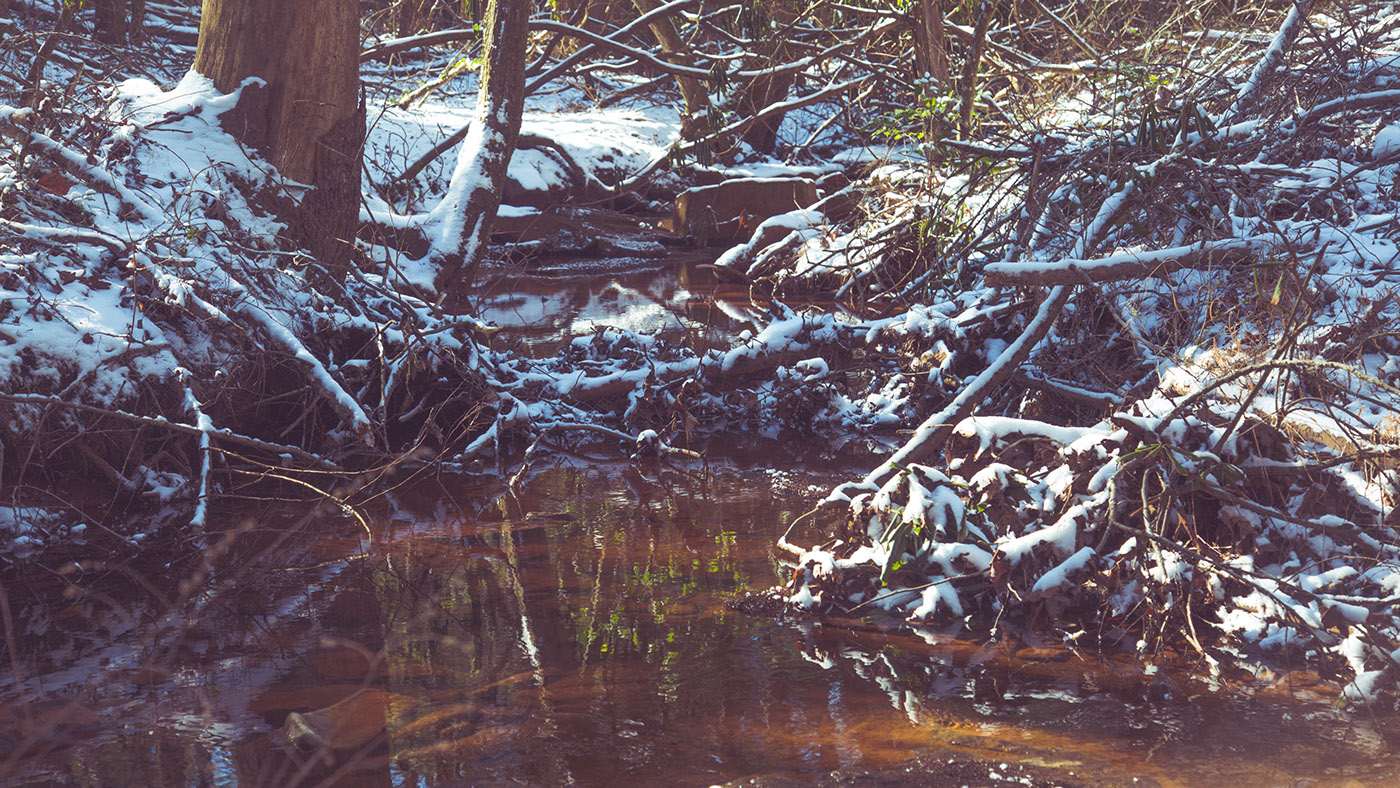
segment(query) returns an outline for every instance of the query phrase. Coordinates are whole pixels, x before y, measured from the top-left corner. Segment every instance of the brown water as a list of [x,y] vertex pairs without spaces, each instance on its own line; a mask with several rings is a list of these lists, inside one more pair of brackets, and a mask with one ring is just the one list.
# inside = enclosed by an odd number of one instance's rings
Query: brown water
[[[4,609],[13,623],[0,674],[0,782],[7,785],[706,785],[766,774],[769,785],[814,781],[836,770],[847,785],[945,784],[998,784],[1020,764],[1036,765],[1063,784],[1282,785],[1399,784],[1394,721],[1340,712],[1305,677],[1260,673],[1211,681],[1179,671],[1013,643],[987,644],[933,632],[891,632],[869,623],[835,627],[739,614],[725,605],[740,593],[771,588],[789,573],[775,538],[833,484],[868,469],[873,457],[833,456],[812,440],[741,437],[717,441],[710,464],[638,465],[575,457],[537,474],[512,497],[494,477],[438,477],[372,501],[369,535],[350,520],[308,516],[279,502],[241,504],[207,536],[210,580],[202,582],[200,556],[173,546],[152,566],[72,567],[7,581]],[[665,307],[650,314],[687,335],[740,328],[743,307],[712,304],[713,291],[668,273],[602,274],[563,282],[535,279],[541,303],[519,299],[513,328],[530,347],[558,344],[621,301]],[[918,767],[881,773],[918,756]]]
[[[779,622],[729,611],[723,603],[739,592],[771,587],[784,572],[774,538],[834,476],[819,472],[774,472],[733,461],[681,469],[590,463],[547,470],[526,485],[519,499],[501,498],[479,510],[492,485],[460,478],[398,491],[368,540],[345,526],[308,526],[270,552],[264,550],[288,519],[264,515],[241,521],[208,591],[194,598],[200,612],[171,619],[151,596],[30,600],[17,610],[21,682],[4,682],[7,785],[49,781],[107,785],[470,784],[703,785],[765,773],[810,780],[830,770],[883,768],[921,754],[1051,764],[1070,782],[1277,785],[1305,776],[1332,785],[1346,777],[1386,785],[1395,763],[1376,724],[1339,713],[1305,687],[1276,686],[1261,699],[1238,685],[1211,687],[1176,674],[1149,676],[1132,663],[1079,660],[1068,654],[923,636]],[[291,746],[282,727],[296,711],[323,737]]]
[[505,337],[518,341],[520,349],[528,353],[552,353],[572,338],[590,335],[603,325],[663,336],[668,341],[700,348],[711,348],[746,329],[755,329],[765,310],[748,302],[747,293],[741,286],[721,285],[702,266],[713,258],[703,251],[661,264],[655,261],[639,268],[636,261],[593,260],[587,268],[538,266],[506,278],[488,289],[478,306],[482,318],[505,328]]

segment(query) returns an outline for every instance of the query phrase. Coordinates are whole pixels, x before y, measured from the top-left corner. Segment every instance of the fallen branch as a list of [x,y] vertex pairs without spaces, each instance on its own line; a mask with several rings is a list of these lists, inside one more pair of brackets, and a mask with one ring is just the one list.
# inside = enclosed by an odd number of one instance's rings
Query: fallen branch
[[1264,80],[1270,74],[1279,66],[1288,48],[1292,45],[1303,27],[1303,22],[1317,0],[1296,0],[1284,22],[1280,27],[1269,47],[1260,59],[1249,77],[1240,88],[1235,100],[1222,117],[1223,123],[1216,124],[1222,126],[1239,117],[1249,106]]
[[207,429],[159,418],[142,416],[124,411],[68,401],[53,396],[32,394],[13,394],[0,392],[0,401],[18,405],[56,407],[100,415],[195,438],[201,440],[207,438],[270,453],[275,456],[287,455],[303,461],[313,466],[328,470],[337,470],[336,465],[294,446],[269,442],[221,429]]
[[189,523],[192,527],[201,528],[205,525],[207,514],[209,495],[209,479],[212,467],[212,439],[211,435],[214,431],[213,422],[204,412],[202,404],[189,386],[188,381],[190,374],[188,370],[182,367],[176,370],[184,389],[185,403],[195,418],[195,425],[201,433],[199,444],[201,459],[200,481],[196,499],[196,507]]
[[90,230],[75,228],[59,228],[42,226],[12,221],[0,218],[0,227],[6,228],[31,240],[51,245],[88,244],[102,247],[119,257],[126,255],[130,250],[130,245],[113,236]]
[[1384,90],[1343,97],[1324,102],[1310,109],[1286,124],[1294,128],[1306,126],[1330,115],[1363,109],[1393,109],[1400,104],[1400,90]]
[[0,133],[26,145],[33,145],[49,154],[49,159],[66,172],[97,191],[109,194],[121,200],[124,208],[135,211],[146,221],[158,225],[164,223],[166,218],[163,212],[152,206],[106,171],[88,163],[87,158],[46,135],[21,125],[31,116],[33,110],[21,109],[0,105]]
[[1051,262],[1001,262],[989,264],[984,268],[987,284],[994,286],[1049,286],[1086,284],[1166,275],[1179,270],[1233,265],[1248,259],[1255,253],[1273,246],[1275,240],[1264,238],[1248,238],[1205,242],[1195,245],[1136,252],[1125,252],[1091,260],[1067,259]]
[[1103,410],[1122,405],[1124,398],[1114,393],[1092,391],[1058,379],[1052,378],[1033,368],[1022,369],[1017,372],[1015,379],[1016,383],[1025,387],[1049,393],[1079,405]]
[[978,405],[993,391],[1011,378],[1022,363],[1029,358],[1033,349],[1048,333],[1069,299],[1073,289],[1067,286],[1057,286],[1047,293],[1035,315],[1020,336],[1009,346],[980,374],[959,392],[958,396],[942,410],[927,419],[916,429],[914,437],[892,456],[889,462],[872,472],[871,477],[883,477],[891,467],[924,461],[942,448],[956,425],[972,415]]

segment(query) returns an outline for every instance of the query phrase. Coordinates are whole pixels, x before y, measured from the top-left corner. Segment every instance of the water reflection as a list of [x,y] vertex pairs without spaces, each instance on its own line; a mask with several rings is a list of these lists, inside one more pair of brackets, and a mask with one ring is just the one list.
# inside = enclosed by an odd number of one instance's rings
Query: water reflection
[[704,267],[712,258],[704,251],[687,259],[674,256],[649,269],[635,260],[589,260],[590,268],[580,268],[579,260],[559,269],[539,268],[507,277],[485,294],[478,309],[482,318],[505,329],[504,336],[519,343],[520,349],[528,354],[551,354],[574,337],[591,335],[596,329],[606,326],[662,336],[666,340],[705,349],[722,346],[741,331],[755,328],[764,311],[751,305],[746,288],[719,284]]
[[348,785],[484,784],[701,785],[765,773],[810,778],[833,769],[886,767],[917,755],[958,753],[1051,764],[1113,785],[1137,777],[1162,783],[1268,785],[1303,775],[1331,783],[1344,774],[1383,783],[1394,761],[1376,723],[1350,721],[1304,691],[1285,703],[1265,702],[1178,676],[1152,675],[1127,660],[1102,662],[1026,644],[977,644],[930,632],[918,637],[859,626],[784,625],[730,611],[723,603],[738,592],[772,586],[784,570],[772,545],[780,531],[838,476],[821,472],[777,473],[720,465],[682,469],[617,465],[555,468],[535,476],[518,499],[495,497],[494,481],[453,480],[396,491],[370,543],[339,527],[289,533],[290,519],[267,514],[227,522],[210,584],[173,612],[140,582],[102,584],[103,595],[37,595],[16,609],[18,670],[1,680],[6,784],[48,781],[85,784]]

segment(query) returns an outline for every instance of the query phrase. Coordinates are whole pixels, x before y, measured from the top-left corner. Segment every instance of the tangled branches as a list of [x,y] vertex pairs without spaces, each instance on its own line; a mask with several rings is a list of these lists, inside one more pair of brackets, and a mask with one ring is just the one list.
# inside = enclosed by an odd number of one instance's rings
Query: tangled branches
[[[1391,698],[1400,661],[1400,524],[1394,512],[1400,493],[1400,398],[1395,296],[1390,285],[1400,248],[1385,228],[1397,205],[1394,150],[1381,111],[1391,68],[1381,17],[1360,13],[1336,27],[1309,28],[1301,5],[1282,24],[1253,69],[1213,73],[1186,95],[1154,90],[1129,100],[1130,113],[1089,106],[1085,123],[1048,133],[1028,120],[1002,144],[946,142],[947,150],[964,157],[964,174],[906,164],[888,168],[906,183],[905,196],[866,209],[876,219],[843,239],[804,246],[779,280],[834,276],[854,302],[947,299],[963,307],[1006,302],[1008,292],[1046,291],[1019,333],[993,345],[950,347],[982,362],[953,385],[958,394],[929,415],[891,462],[834,491],[816,513],[847,507],[835,547],[801,550],[789,595],[802,608],[842,611],[882,609],[919,621],[963,620],[985,627],[1051,629],[1072,640],[1133,648],[1143,653],[1182,648],[1216,666],[1268,652],[1303,659],[1343,682],[1355,699]],[[1278,73],[1285,55],[1308,65]],[[943,259],[917,253],[935,246]]]

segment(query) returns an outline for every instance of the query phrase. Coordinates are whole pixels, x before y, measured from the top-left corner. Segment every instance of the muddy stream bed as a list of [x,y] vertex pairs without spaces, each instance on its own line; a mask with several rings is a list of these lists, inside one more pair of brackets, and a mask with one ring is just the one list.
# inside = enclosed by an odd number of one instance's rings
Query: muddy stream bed
[[[777,585],[788,570],[775,538],[833,484],[868,470],[880,447],[848,446],[838,453],[801,440],[744,435],[716,441],[706,462],[666,465],[615,461],[617,450],[581,451],[535,473],[512,498],[494,473],[448,476],[398,489],[371,506],[370,534],[352,523],[313,521],[272,503],[251,503],[220,519],[208,538],[214,573],[177,616],[167,612],[197,562],[117,571],[102,594],[10,593],[16,638],[0,684],[0,777],[5,784],[164,785],[765,785],[1400,785],[1394,722],[1342,711],[1307,676],[1259,671],[1215,679],[1123,658],[1099,658],[1027,643],[985,643],[942,632],[824,625],[735,612],[730,599]],[[710,343],[748,327],[749,304],[722,301],[695,266],[620,275],[597,266],[564,278],[534,277],[485,302],[483,311],[524,349],[544,352],[601,324],[667,332],[677,341]]]

